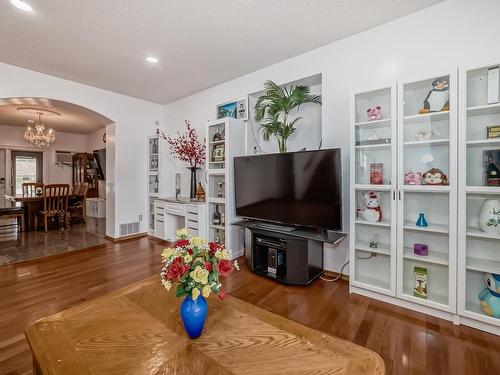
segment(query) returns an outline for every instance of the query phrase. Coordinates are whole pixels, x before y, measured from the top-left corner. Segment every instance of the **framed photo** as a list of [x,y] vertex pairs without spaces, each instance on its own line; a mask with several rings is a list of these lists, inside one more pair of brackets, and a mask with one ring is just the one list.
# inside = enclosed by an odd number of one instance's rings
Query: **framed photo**
[[213,147],[212,154],[212,161],[215,162],[223,162],[225,158],[225,145],[223,144],[217,144]]
[[239,119],[246,121],[248,120],[249,113],[248,108],[248,97],[241,99],[236,102],[236,118]]
[[489,139],[496,138],[500,138],[500,125],[494,125],[496,126],[491,126],[487,127],[487,138]]
[[225,118],[226,117],[237,118],[237,101],[233,101],[233,102],[222,103],[222,104],[217,105],[217,119]]

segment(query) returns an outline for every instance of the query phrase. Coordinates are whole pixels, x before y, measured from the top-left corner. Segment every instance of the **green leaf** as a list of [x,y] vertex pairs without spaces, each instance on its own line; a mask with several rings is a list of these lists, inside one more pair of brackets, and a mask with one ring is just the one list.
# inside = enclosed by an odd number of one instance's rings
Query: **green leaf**
[[188,293],[184,288],[184,284],[178,284],[176,291],[176,297],[181,297],[187,295]]

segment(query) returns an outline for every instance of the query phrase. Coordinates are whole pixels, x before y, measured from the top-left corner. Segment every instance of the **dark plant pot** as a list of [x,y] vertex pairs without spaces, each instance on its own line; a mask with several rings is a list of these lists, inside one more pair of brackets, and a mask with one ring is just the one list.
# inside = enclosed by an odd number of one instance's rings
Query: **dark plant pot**
[[199,337],[203,330],[207,315],[207,302],[201,295],[195,300],[192,299],[191,295],[187,295],[181,305],[180,311],[183,324],[186,331],[191,339],[195,339]]
[[199,167],[190,167],[188,168],[191,172],[191,176],[190,193],[190,199],[194,199],[196,196],[197,183],[197,179],[196,172]]

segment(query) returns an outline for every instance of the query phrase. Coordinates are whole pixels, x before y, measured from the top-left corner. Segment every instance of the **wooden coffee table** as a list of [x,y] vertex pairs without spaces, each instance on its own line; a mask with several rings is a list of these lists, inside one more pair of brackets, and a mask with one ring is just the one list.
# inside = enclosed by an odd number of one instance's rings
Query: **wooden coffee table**
[[205,328],[201,337],[191,341],[182,329],[179,314],[181,300],[166,292],[159,282],[159,277],[153,277],[115,292],[38,321],[27,328],[26,335],[33,352],[35,374],[107,374],[270,374],[384,374],[384,363],[376,353],[352,343],[306,327],[230,296],[222,302],[216,297],[208,298],[209,312]]

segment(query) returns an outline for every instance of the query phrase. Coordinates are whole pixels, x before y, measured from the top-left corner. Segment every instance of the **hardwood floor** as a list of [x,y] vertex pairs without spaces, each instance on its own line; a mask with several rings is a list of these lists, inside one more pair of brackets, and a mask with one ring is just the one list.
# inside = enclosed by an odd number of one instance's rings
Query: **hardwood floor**
[[[348,284],[344,281],[330,283],[319,280],[309,287],[288,287],[253,274],[243,265],[241,270],[226,281],[226,290],[241,299],[308,326],[351,341],[376,351],[385,361],[387,374],[495,374],[500,372],[500,338],[468,327],[456,326],[449,322],[348,293]],[[24,329],[31,322],[160,272],[160,253],[164,243],[148,238],[120,243],[109,243],[96,248],[58,255],[39,260],[0,267],[0,374],[30,374],[32,364],[31,353],[24,336]]]

